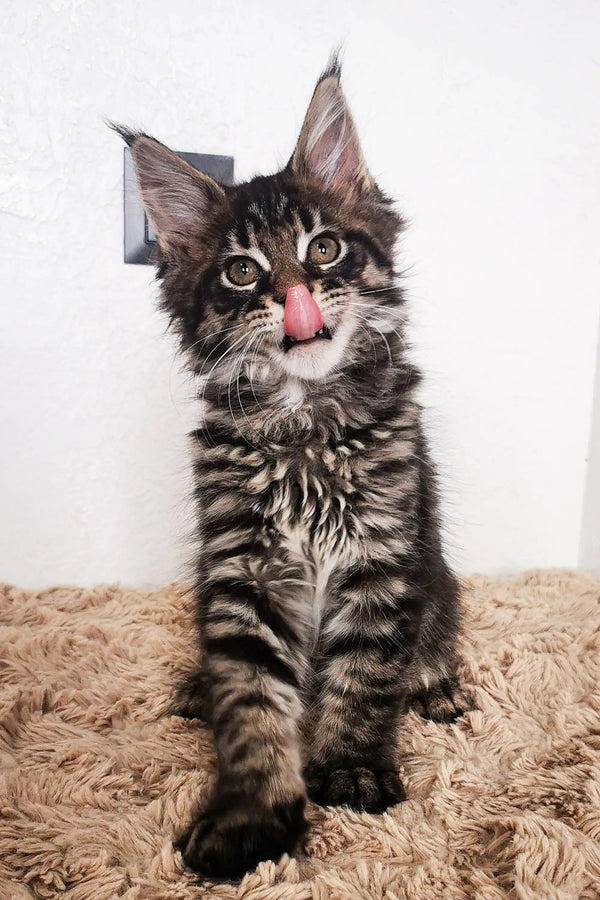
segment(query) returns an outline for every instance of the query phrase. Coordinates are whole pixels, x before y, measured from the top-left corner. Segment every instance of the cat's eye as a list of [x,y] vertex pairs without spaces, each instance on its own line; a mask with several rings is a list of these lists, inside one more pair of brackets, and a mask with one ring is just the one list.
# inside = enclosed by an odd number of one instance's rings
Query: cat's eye
[[237,259],[230,264],[227,270],[227,276],[234,285],[243,287],[253,284],[258,280],[259,274],[259,267],[251,258],[245,257]]
[[308,255],[310,260],[317,265],[325,265],[331,263],[339,256],[340,250],[340,246],[334,238],[327,236],[320,236],[313,239],[310,244],[308,250]]

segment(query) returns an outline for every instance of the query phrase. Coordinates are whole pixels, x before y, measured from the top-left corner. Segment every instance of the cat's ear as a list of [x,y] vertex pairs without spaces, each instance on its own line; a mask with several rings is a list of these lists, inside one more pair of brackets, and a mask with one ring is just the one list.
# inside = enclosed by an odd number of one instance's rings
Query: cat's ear
[[213,216],[216,208],[225,202],[225,193],[214,180],[196,170],[163,144],[148,136],[117,125],[112,125],[130,147],[135,168],[140,195],[150,223],[157,236],[159,244],[165,250],[199,238]]
[[346,196],[356,196],[373,191],[374,183],[365,163],[355,126],[340,85],[341,66],[335,55],[318,82],[306,114],[294,153],[288,165],[297,174],[319,179],[329,188]]

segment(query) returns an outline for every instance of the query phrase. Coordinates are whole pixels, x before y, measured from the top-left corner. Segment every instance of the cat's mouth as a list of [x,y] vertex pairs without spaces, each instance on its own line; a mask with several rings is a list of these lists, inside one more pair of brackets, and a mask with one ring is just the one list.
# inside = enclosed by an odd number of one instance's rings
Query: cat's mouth
[[293,347],[313,344],[321,340],[332,340],[332,331],[324,324],[321,329],[314,334],[311,338],[303,339],[297,339],[289,335],[285,335],[281,345],[284,353],[288,353]]

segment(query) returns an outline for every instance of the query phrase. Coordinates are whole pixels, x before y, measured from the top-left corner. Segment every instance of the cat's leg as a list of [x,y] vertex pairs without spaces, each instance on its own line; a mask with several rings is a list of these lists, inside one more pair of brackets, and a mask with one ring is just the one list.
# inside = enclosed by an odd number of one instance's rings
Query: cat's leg
[[202,614],[204,669],[208,677],[218,772],[216,784],[208,804],[198,809],[190,826],[176,843],[188,867],[211,878],[238,878],[262,860],[279,858],[283,852],[292,852],[305,830],[305,793],[296,723],[302,710],[299,692],[303,663],[300,638],[293,620],[285,615],[286,608],[293,608],[293,600],[285,595],[298,587],[261,576],[261,562],[246,559],[213,565],[204,585],[205,598]]
[[423,599],[424,608],[418,643],[408,677],[408,702],[410,707],[423,718],[440,723],[452,723],[474,706],[473,702],[461,687],[457,673],[460,661],[456,647],[456,642],[460,618],[460,595],[459,584],[444,560],[437,533],[424,530],[421,536],[422,555],[418,566],[414,571],[414,581]]
[[418,635],[421,610],[413,589],[398,562],[377,559],[353,564],[342,573],[334,602],[323,622],[318,651],[319,659],[313,707],[316,717],[311,738],[310,760],[306,768],[307,788],[310,798],[323,805],[344,805],[376,814],[406,798],[398,775],[397,756],[397,728],[404,698],[403,673],[410,663]]

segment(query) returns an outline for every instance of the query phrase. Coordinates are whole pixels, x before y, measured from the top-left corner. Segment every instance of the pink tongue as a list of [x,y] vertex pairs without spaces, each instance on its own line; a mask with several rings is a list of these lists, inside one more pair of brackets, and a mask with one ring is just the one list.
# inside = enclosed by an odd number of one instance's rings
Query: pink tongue
[[303,283],[287,289],[284,311],[284,329],[286,334],[298,340],[305,340],[313,337],[323,326],[322,316],[318,306],[308,289]]

